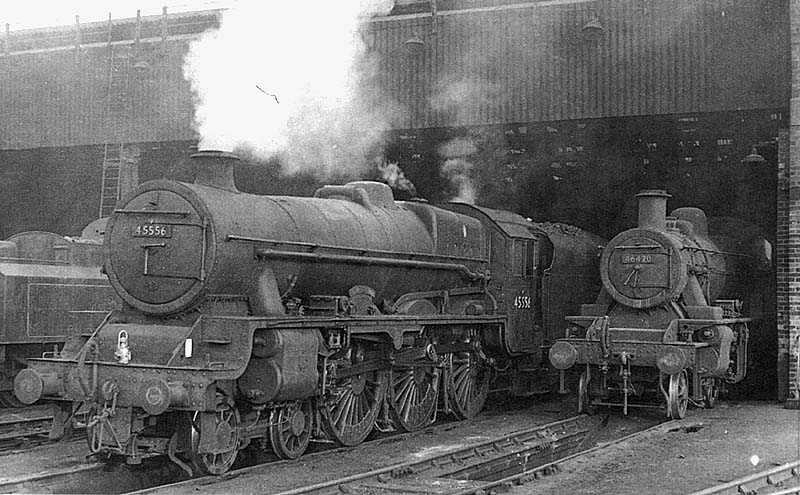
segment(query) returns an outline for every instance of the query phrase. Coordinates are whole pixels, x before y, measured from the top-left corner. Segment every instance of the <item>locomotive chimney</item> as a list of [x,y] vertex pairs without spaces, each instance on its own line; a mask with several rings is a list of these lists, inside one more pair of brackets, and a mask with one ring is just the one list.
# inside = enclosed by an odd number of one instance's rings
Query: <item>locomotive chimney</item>
[[234,180],[234,166],[236,162],[240,160],[238,156],[228,152],[211,150],[203,150],[189,156],[193,159],[196,167],[196,173],[195,184],[213,187],[234,192],[238,192]]
[[664,230],[666,227],[666,213],[667,199],[672,197],[663,190],[644,190],[637,194],[639,208],[638,213],[638,228],[648,228],[658,230]]

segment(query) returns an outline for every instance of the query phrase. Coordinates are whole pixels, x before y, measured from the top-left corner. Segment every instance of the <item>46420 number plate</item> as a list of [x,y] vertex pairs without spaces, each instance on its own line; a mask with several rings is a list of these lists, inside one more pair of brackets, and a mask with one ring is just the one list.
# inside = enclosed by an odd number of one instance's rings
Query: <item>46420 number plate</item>
[[135,237],[151,237],[168,238],[172,236],[172,225],[154,224],[142,224],[134,226],[132,235]]

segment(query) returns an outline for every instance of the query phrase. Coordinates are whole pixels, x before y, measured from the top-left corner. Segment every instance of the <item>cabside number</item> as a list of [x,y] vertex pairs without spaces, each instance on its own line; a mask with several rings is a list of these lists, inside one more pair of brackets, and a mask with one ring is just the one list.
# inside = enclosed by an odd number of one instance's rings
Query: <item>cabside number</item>
[[172,225],[150,224],[142,224],[140,225],[136,225],[133,229],[133,237],[151,237],[168,238],[172,236]]
[[528,296],[516,296],[513,304],[515,308],[522,309],[531,309],[531,298]]

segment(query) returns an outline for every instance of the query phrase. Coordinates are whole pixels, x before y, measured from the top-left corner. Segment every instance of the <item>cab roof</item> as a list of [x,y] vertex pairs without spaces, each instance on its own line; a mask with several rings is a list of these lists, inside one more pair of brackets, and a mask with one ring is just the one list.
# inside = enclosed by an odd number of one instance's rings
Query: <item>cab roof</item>
[[538,230],[536,224],[518,214],[512,212],[483,207],[465,203],[452,202],[446,204],[453,206],[462,211],[470,209],[479,212],[489,219],[506,235],[514,238],[531,239],[535,239],[534,231]]

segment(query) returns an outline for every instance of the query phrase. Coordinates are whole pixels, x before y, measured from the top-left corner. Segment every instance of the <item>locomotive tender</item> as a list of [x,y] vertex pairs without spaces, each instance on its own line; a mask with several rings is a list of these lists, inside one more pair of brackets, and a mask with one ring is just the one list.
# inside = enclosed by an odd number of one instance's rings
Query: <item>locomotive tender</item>
[[638,226],[617,235],[606,246],[600,259],[600,272],[603,286],[595,303],[582,305],[580,315],[566,317],[573,324],[567,330],[565,338],[559,339],[549,350],[549,360],[561,373],[576,366],[581,370],[577,390],[579,412],[586,412],[596,405],[631,407],[647,407],[665,403],[667,418],[684,418],[689,401],[709,407],[714,407],[720,387],[742,381],[747,367],[748,324],[753,320],[742,315],[742,301],[754,290],[756,279],[769,265],[768,242],[744,228],[723,232],[709,233],[709,221],[699,208],[678,208],[666,217],[667,193],[661,190],[646,190],[637,195],[639,202]]
[[435,207],[419,201],[396,202],[387,184],[366,181],[320,188],[313,197],[258,196],[237,191],[233,178],[234,155],[222,152],[200,152],[192,156],[198,167],[195,184],[158,180],[141,185],[121,201],[107,224],[105,269],[125,306],[110,316],[78,350],[32,361],[15,381],[16,396],[28,403],[43,397],[75,403],[87,402],[93,412],[87,428],[92,452],[121,455],[134,464],[146,455],[165,454],[190,473],[220,474],[231,468],[239,450],[252,442],[285,458],[297,458],[313,439],[323,438],[344,446],[358,445],[376,427],[415,430],[432,423],[438,410],[469,419],[482,409],[493,374],[503,375],[514,393],[528,393],[547,363],[543,347],[563,332],[563,317],[599,287],[596,260],[602,240],[579,229],[559,224],[538,224],[512,213],[462,204]]
[[27,360],[54,351],[55,347],[62,346],[73,336],[91,333],[113,309],[119,308],[119,302],[105,275],[100,272],[103,257],[102,240],[95,238],[72,238],[49,232],[31,231],[16,234],[4,241],[0,241],[0,283],[4,289],[0,309],[0,404],[7,407],[23,406],[13,394],[13,381],[17,373],[26,366]]

